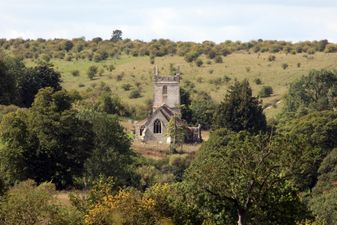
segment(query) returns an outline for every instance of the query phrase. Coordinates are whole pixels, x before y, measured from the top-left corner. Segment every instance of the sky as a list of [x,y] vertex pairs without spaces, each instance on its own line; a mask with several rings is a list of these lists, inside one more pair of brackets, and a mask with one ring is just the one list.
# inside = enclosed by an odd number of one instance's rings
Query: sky
[[170,39],[176,41],[190,41],[201,42],[205,40],[220,42],[227,40],[236,40],[247,41],[256,39],[298,41],[327,39],[332,42],[337,42],[337,0],[192,0],[74,0],[0,0],[0,38],[28,38],[32,39],[41,38],[49,39],[60,38],[74,38],[83,37],[90,39],[97,37],[109,39],[113,30],[118,29],[123,30],[123,38],[139,39],[145,41],[161,38]]

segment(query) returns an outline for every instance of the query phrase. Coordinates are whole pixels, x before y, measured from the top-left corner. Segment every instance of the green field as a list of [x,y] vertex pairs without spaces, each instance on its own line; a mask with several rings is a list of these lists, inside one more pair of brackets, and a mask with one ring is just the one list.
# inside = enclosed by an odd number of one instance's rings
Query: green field
[[[194,63],[187,63],[183,57],[175,56],[156,57],[155,62],[163,76],[170,73],[170,63],[175,67],[179,66],[182,73],[182,79],[181,86],[192,85],[188,82],[194,83],[196,91],[205,91],[211,95],[216,101],[222,101],[227,89],[235,79],[240,80],[245,78],[249,80],[256,96],[263,85],[267,85],[272,86],[274,93],[271,97],[262,99],[264,105],[275,105],[265,110],[268,117],[272,117],[277,114],[282,106],[282,99],[287,92],[290,83],[302,76],[307,74],[311,69],[337,69],[337,53],[317,53],[313,55],[301,54],[296,55],[279,53],[275,54],[276,60],[271,62],[267,59],[272,53],[258,53],[254,54],[242,53],[234,53],[223,58],[223,63],[207,63],[208,59],[202,58],[204,63],[201,67],[197,67]],[[116,60],[110,59],[97,63],[86,60],[71,61],[59,60],[50,60],[57,70],[61,72],[63,82],[63,86],[67,89],[85,90],[90,87],[94,88],[102,82],[104,82],[109,85],[114,94],[119,95],[123,102],[133,105],[145,104],[145,100],[152,99],[152,77],[154,65],[150,63],[149,57],[139,57],[124,56]],[[103,74],[92,80],[88,78],[86,73],[90,65],[97,65],[99,69],[103,69],[103,65],[110,65],[112,64],[117,68],[111,72],[105,69]],[[131,84],[134,89],[139,84],[142,92],[142,97],[134,99],[128,98],[130,91],[123,90],[122,85],[127,83]],[[216,80],[226,76],[232,79],[228,82],[223,82],[219,84],[214,84]],[[75,77],[70,73],[74,70],[80,70],[80,76]],[[256,85],[254,80],[258,78],[262,81],[262,85]],[[117,81],[117,75],[124,73],[122,80]],[[32,61],[26,61],[27,65],[33,65]],[[288,65],[287,69],[282,68],[283,63]]]

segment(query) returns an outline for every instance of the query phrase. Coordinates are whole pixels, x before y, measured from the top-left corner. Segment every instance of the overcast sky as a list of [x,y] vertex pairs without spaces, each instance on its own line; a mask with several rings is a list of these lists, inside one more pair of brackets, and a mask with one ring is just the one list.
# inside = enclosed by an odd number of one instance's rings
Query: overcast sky
[[124,38],[138,39],[146,41],[158,38],[166,38],[174,40],[191,41],[199,41],[210,40],[218,42],[226,40],[239,40],[246,41],[260,38],[265,39],[297,41],[326,39],[337,43],[337,0],[193,0],[121,0],[117,1],[113,0],[0,0],[0,38],[7,38],[66,38],[85,37],[89,39],[95,37],[110,38],[113,29],[122,29]]

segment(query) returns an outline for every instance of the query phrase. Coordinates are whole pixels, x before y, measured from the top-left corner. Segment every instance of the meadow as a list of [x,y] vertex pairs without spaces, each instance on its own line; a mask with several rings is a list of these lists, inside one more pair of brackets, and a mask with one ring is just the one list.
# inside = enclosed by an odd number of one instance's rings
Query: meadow
[[[98,62],[91,61],[83,59],[70,61],[55,59],[50,61],[61,74],[64,88],[83,91],[89,88],[94,88],[102,82],[106,83],[116,95],[120,97],[122,101],[130,105],[143,105],[147,102],[151,101],[153,95],[152,84],[152,78],[154,65],[157,65],[161,74],[166,75],[172,74],[172,68],[179,67],[182,74],[181,87],[192,89],[196,91],[204,91],[210,94],[216,102],[220,102],[224,97],[229,86],[236,80],[248,79],[253,90],[253,94],[257,96],[263,85],[273,87],[273,94],[269,97],[262,99],[266,114],[268,118],[273,117],[279,113],[283,104],[282,100],[286,94],[290,83],[304,75],[313,69],[337,69],[337,53],[323,53],[319,52],[312,55],[305,54],[265,53],[253,53],[239,52],[223,57],[223,63],[219,63],[209,60],[205,57],[201,57],[203,64],[199,68],[194,62],[188,63],[180,56],[170,56],[156,57],[154,64],[150,64],[150,57],[146,56],[133,57],[133,56],[122,55],[119,59],[110,59]],[[90,80],[87,75],[87,70],[92,65],[96,65],[101,74]],[[137,88],[141,90],[141,97],[137,98],[129,98],[130,91]],[[78,69],[80,76],[73,76],[71,72]],[[26,64],[29,66],[36,64],[30,60],[26,60]],[[114,65],[115,69],[110,72],[107,68],[110,65]],[[129,91],[122,88],[127,84],[131,85]],[[262,83],[256,84],[256,79],[260,79]],[[274,60],[269,59],[271,55],[275,56]]]

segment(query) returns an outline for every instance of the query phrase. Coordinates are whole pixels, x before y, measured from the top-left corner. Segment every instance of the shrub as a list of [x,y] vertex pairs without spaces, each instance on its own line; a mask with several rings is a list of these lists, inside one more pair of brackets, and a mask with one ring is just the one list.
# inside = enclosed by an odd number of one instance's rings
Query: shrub
[[81,75],[80,74],[79,70],[74,70],[71,72],[72,76],[76,77]]
[[89,78],[90,79],[92,80],[96,75],[98,71],[98,67],[93,65],[91,66],[90,66],[87,72],[87,74]]
[[259,97],[263,98],[266,97],[270,97],[271,95],[272,93],[273,95],[273,90],[271,86],[263,86],[259,93]]
[[27,180],[18,184],[9,190],[1,201],[0,210],[0,220],[1,224],[11,225],[22,224],[30,225],[41,224],[73,224],[71,225],[81,224],[82,217],[81,213],[71,206],[67,207],[63,206],[56,202],[55,195],[56,194],[54,185],[50,183],[43,183],[37,186],[35,182],[31,180]]
[[121,81],[125,75],[125,73],[123,72],[121,73],[116,76],[116,80],[119,81]]
[[254,81],[256,85],[261,85],[262,83],[261,79],[260,78],[256,78]]
[[283,63],[281,66],[284,70],[288,68],[288,64],[287,63]]
[[219,55],[217,55],[214,59],[215,63],[223,63],[223,60],[221,56]]
[[268,61],[270,61],[271,62],[276,60],[276,56],[274,55],[269,55],[268,57]]
[[196,62],[195,62],[198,67],[201,67],[203,65],[203,61],[201,59],[197,59]]
[[249,66],[245,68],[247,73],[248,73],[252,70],[251,69]]
[[141,93],[139,89],[134,89],[136,90],[132,90],[129,95],[129,98],[132,99],[141,97]]
[[122,85],[123,90],[128,91],[131,89],[132,85],[128,83]]

